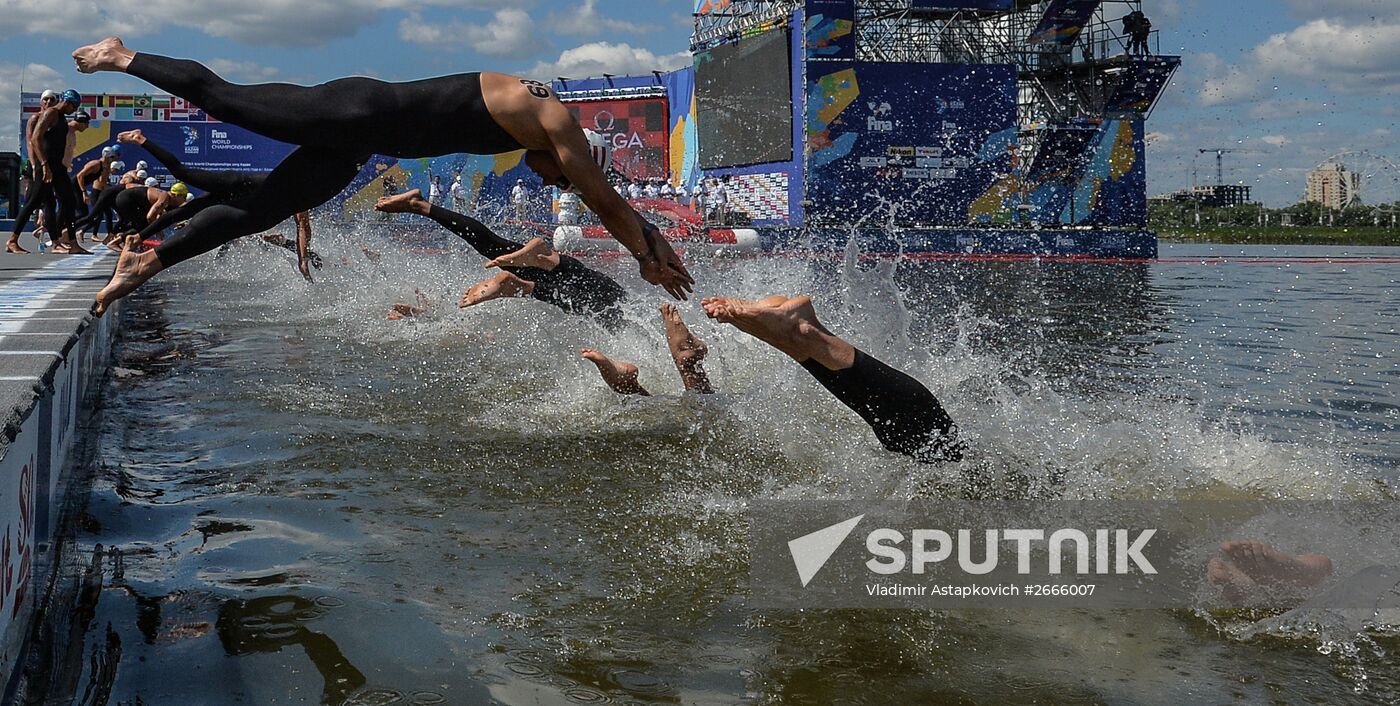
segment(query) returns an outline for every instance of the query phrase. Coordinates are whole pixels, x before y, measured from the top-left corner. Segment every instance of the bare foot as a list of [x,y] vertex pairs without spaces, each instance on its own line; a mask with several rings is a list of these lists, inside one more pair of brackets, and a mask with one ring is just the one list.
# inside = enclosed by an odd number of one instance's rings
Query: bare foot
[[465,292],[459,301],[458,308],[464,308],[476,305],[486,301],[500,298],[530,296],[534,289],[534,284],[507,272],[501,272],[495,276],[472,286]]
[[70,249],[68,245],[60,242],[52,245],[48,252],[51,254],[70,254]]
[[12,238],[7,242],[6,249],[6,253],[21,254],[28,254],[31,252],[21,247],[17,238]]
[[708,316],[723,323],[728,323],[776,348],[800,363],[812,359],[831,370],[839,370],[851,367],[854,363],[854,347],[830,333],[817,319],[809,297],[803,296],[792,298],[773,296],[761,300],[751,301],[729,298],[712,297],[703,299],[701,303]]
[[489,268],[500,267],[532,267],[547,270],[552,270],[559,265],[560,258],[545,241],[540,238],[533,238],[518,250],[496,258],[486,263],[485,267]]
[[104,245],[111,250],[119,253],[123,252],[125,241],[124,237],[119,235],[109,237],[104,241]]
[[143,144],[147,141],[141,129],[134,129],[119,133],[117,137],[118,143],[139,144]]
[[638,378],[639,371],[637,366],[627,362],[615,361],[597,350],[584,348],[580,350],[581,356],[595,364],[606,384],[617,393],[627,395],[651,396],[640,384]]
[[1207,576],[1211,583],[1219,586],[1226,600],[1232,604],[1237,605],[1243,604],[1249,596],[1257,590],[1257,586],[1254,581],[1229,562],[1218,557],[1212,557],[1207,564]]
[[1332,574],[1332,564],[1328,557],[1316,554],[1289,555],[1261,542],[1253,540],[1235,540],[1222,543],[1221,550],[1233,565],[1254,581],[1260,584],[1287,583],[1299,586],[1314,586]]
[[78,48],[71,54],[80,73],[94,73],[100,71],[125,71],[135,53],[125,47],[119,37],[111,36],[97,43]]
[[82,247],[76,238],[70,238],[69,242],[65,243],[66,250],[69,254],[90,255],[92,253]]
[[430,202],[423,198],[419,189],[414,189],[392,196],[386,196],[379,199],[375,204],[375,210],[387,213],[416,213],[427,216],[431,206]]
[[96,295],[95,315],[101,317],[111,304],[133,291],[160,271],[162,267],[154,252],[137,254],[136,249],[140,243],[139,235],[131,235],[125,239],[125,244],[112,277],[108,284]]
[[686,389],[702,394],[710,394],[714,391],[701,363],[709,351],[704,341],[693,335],[684,322],[677,307],[668,303],[660,305],[659,310],[666,332],[667,343],[678,371]]

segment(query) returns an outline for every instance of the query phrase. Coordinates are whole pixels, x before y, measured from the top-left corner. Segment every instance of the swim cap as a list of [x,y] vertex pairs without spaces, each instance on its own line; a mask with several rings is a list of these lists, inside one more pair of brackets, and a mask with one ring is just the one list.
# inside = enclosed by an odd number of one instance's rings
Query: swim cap
[[101,153],[102,157],[113,157],[116,153],[112,146],[107,146],[102,149]]
[[145,187],[154,187],[158,185],[159,181],[154,177],[147,177],[144,182]]
[[114,171],[124,171],[126,166],[124,162],[118,160],[113,162],[111,166]]
[[90,122],[91,116],[85,111],[80,110],[74,113],[74,120],[78,122],[83,123]]
[[143,179],[147,178],[148,174],[145,170],[139,168],[136,172],[136,178]]
[[41,95],[41,101],[48,99],[58,99],[58,93],[52,90],[45,90]]
[[606,137],[599,133],[589,129],[583,129],[589,144],[591,154],[594,162],[605,171],[611,166],[613,149],[611,144]]
[[73,89],[66,89],[61,96],[61,101],[67,103],[80,104],[82,100],[82,95]]
[[137,162],[135,169],[140,170],[145,170],[149,168],[148,162],[141,160]]
[[177,182],[172,185],[169,191],[172,195],[179,196],[186,196],[190,193],[188,188],[183,182]]

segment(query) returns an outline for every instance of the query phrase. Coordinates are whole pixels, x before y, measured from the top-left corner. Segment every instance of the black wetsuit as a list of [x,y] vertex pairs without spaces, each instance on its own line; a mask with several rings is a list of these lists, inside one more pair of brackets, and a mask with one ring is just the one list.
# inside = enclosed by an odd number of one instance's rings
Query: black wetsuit
[[118,216],[118,232],[128,233],[141,231],[148,225],[147,216],[152,205],[149,197],[150,187],[124,189],[117,197],[115,203],[115,209]]
[[48,172],[52,174],[51,183],[39,178],[38,167],[39,160],[35,159],[35,177],[32,181],[23,206],[16,218],[12,233],[17,238],[36,210],[43,208],[48,232],[55,241],[62,236],[62,232],[72,223],[75,210],[76,193],[63,161],[69,129],[68,120],[60,119],[39,137],[39,143]]
[[165,268],[213,249],[240,236],[264,231],[294,214],[320,205],[347,187],[371,153],[406,158],[425,158],[457,153],[496,154],[522,149],[520,144],[493,120],[482,98],[478,72],[391,84],[368,78],[345,78],[310,87],[282,84],[236,85],[228,82],[196,62],[140,53],[134,56],[125,72],[193,103],[223,121],[299,147],[272,172],[262,186],[246,196],[209,206],[192,218],[189,225],[155,250]]
[[229,203],[252,194],[266,181],[269,175],[265,173],[221,170],[215,171],[187,167],[172,154],[148,139],[141,146],[165,166],[176,180],[207,192],[204,196],[191,199],[179,207],[168,211],[142,229],[140,236],[144,239],[176,223],[193,218],[196,214],[213,205]]
[[[107,230],[110,235],[118,232],[113,216],[116,198],[128,188],[118,182],[103,188],[91,206],[88,215],[75,221],[73,227],[79,230],[96,232],[105,216],[107,224]],[[114,175],[119,181],[120,175]]]
[[887,450],[909,456],[922,463],[931,463],[960,460],[965,447],[958,439],[957,426],[931,392],[914,378],[856,349],[854,366],[842,370],[832,371],[812,359],[801,364],[812,376],[839,400],[863,418]]
[[[534,284],[532,295],[536,299],[556,306],[570,313],[592,317],[611,330],[622,325],[621,302],[626,299],[625,289],[610,277],[588,268],[575,258],[560,254],[560,265],[551,270],[529,267],[501,267],[506,271]],[[484,224],[474,218],[433,205],[428,216],[463,239],[485,258],[493,259],[521,249],[523,244],[500,237]]]

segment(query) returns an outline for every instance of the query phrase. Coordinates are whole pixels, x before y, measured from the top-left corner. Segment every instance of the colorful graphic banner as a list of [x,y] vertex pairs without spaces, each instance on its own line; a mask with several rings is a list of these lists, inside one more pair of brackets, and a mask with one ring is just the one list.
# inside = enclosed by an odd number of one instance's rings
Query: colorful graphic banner
[[807,0],[804,27],[806,59],[811,62],[855,60],[856,54],[854,28],[855,22],[855,0]]
[[567,104],[569,110],[584,128],[593,130],[603,135],[613,145],[613,168],[629,179],[667,178],[669,170],[667,150],[669,140],[666,99],[662,98],[593,101]]
[[967,225],[970,206],[1009,165],[1009,146],[1015,142],[1015,68],[1009,65],[883,64],[854,64],[815,77],[808,86],[806,120],[807,166],[805,203],[808,222],[849,223],[855,217],[893,218],[894,222],[927,225]]

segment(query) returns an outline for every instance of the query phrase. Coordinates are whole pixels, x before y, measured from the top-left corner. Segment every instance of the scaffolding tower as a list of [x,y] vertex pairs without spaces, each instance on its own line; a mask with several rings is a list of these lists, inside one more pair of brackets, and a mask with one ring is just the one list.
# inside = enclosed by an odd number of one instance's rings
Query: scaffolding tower
[[[1019,69],[1018,116],[1021,127],[1120,118],[1147,118],[1155,104],[1124,114],[1110,110],[1109,100],[1116,88],[1139,68],[1126,54],[1130,39],[1116,28],[1122,17],[1142,9],[1142,0],[1100,0],[1092,18],[1070,43],[1032,43],[1036,28],[1054,4],[1053,0],[1013,0],[1010,10],[939,9],[914,6],[914,0],[855,0],[856,59],[868,62],[1011,64]],[[698,51],[737,40],[780,24],[803,4],[797,0],[707,0],[703,13],[697,11],[691,49]],[[1162,61],[1158,70],[1167,72],[1164,82],[1176,68],[1177,61]],[[1154,31],[1150,44],[1160,44]]]

